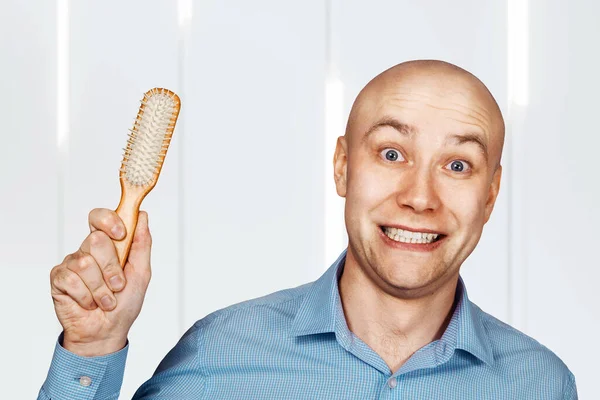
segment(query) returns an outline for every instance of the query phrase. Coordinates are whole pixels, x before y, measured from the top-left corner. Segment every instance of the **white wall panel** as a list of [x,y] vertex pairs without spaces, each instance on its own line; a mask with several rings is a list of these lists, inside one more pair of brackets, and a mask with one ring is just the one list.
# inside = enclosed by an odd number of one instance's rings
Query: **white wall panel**
[[594,344],[600,332],[600,319],[597,283],[600,279],[596,228],[600,225],[600,184],[597,153],[600,143],[597,127],[600,57],[591,47],[600,35],[597,19],[600,7],[597,3],[589,1],[564,2],[531,0],[530,5],[530,54],[529,99],[518,134],[523,155],[516,160],[515,169],[521,174],[522,186],[521,198],[522,218],[511,229],[525,232],[520,278],[525,282],[522,295],[523,325],[524,330],[556,352],[575,373],[581,399],[599,398],[600,392],[594,384],[598,370],[593,361],[600,358],[600,350]]
[[[494,95],[501,108],[506,112],[506,5],[502,2],[483,2],[472,0],[427,3],[410,1],[391,1],[378,0],[369,2],[333,0],[333,50],[337,57],[334,61],[345,89],[345,107],[347,116],[354,99],[362,87],[377,74],[398,63],[413,59],[439,59],[454,63],[472,72],[483,81]],[[465,280],[470,298],[488,312],[506,321],[508,316],[507,277],[508,255],[507,219],[508,207],[506,185],[510,184],[505,175],[493,215],[485,228],[478,246],[462,267],[461,273]]]
[[28,267],[1,265],[0,270],[2,274],[2,282],[12,282],[4,288],[0,299],[4,305],[0,326],[2,330],[0,336],[1,340],[0,349],[3,362],[0,363],[0,382],[3,392],[2,397],[8,399],[35,399],[47,375],[54,350],[54,343],[61,330],[54,311],[52,299],[50,293],[48,273],[51,267],[42,266]]
[[[11,1],[0,4],[0,53],[3,77],[0,81],[0,89],[3,95],[0,99],[0,117],[2,124],[0,131],[3,146],[0,167],[2,175],[2,206],[0,210],[0,225],[11,228],[0,230],[0,264],[26,268],[50,262],[55,259],[57,222],[56,218],[57,200],[56,178],[57,166],[56,133],[56,77],[55,7],[54,3],[38,1],[24,2]],[[40,238],[33,237],[36,251],[32,252],[31,246],[33,234]]]
[[323,193],[322,158],[325,59],[324,26],[324,5],[322,1],[282,2],[273,0],[224,2],[215,0],[195,3],[185,73],[185,168],[184,173],[185,211],[185,326],[189,325],[210,312],[230,304],[316,279],[323,272]]
[[47,340],[56,334],[58,324],[52,308],[47,274],[57,258],[57,185],[56,108],[55,3],[43,1],[5,1],[0,3],[0,62],[2,66],[2,77],[0,81],[0,137],[2,145],[0,165],[0,279],[2,286],[0,301],[2,308],[0,323],[0,383],[3,398],[35,398],[46,375],[53,350],[53,340]]
[[[178,17],[174,2],[167,0],[149,2],[140,0],[136,1],[71,2],[70,81],[71,85],[69,151],[67,174],[65,178],[65,253],[72,253],[89,233],[87,222],[89,210],[98,207],[116,209],[120,199],[119,169],[129,129],[132,125],[144,92],[154,87],[166,87],[178,92]],[[135,389],[150,377],[160,361],[180,337],[178,314],[178,218],[178,133],[176,129],[157,185],[143,201],[141,209],[148,211],[150,229],[153,236],[152,268],[153,276],[142,311],[130,334],[130,350],[121,398],[131,398]]]

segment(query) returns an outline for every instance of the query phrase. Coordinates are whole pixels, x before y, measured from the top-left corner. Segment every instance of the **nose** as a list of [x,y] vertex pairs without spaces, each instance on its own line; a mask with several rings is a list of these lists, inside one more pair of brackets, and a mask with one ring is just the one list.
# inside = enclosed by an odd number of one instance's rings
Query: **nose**
[[435,181],[431,170],[427,168],[420,168],[414,167],[406,171],[399,177],[397,197],[397,203],[402,208],[410,208],[416,213],[421,213],[432,212],[439,208],[441,203],[438,191],[436,189]]

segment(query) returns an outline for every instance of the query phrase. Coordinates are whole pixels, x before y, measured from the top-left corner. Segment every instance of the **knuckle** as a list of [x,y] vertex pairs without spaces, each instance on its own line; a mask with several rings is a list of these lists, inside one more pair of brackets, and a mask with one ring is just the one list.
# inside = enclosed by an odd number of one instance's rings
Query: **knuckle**
[[119,263],[117,258],[115,254],[114,259],[110,259],[112,260],[104,267],[105,274],[109,274],[110,276],[118,274],[119,275],[123,275],[123,270]]
[[65,286],[65,287],[74,288],[78,288],[79,286],[80,280],[79,278],[76,274],[73,273],[69,274],[63,274],[62,276],[62,280]]
[[104,295],[105,291],[103,285],[102,285],[98,287],[90,290],[92,295],[94,299],[99,299]]
[[95,302],[91,294],[88,290],[85,290],[75,294],[71,295],[72,298],[83,307],[86,308],[93,308],[93,305]]
[[86,291],[86,293],[82,295],[80,299],[80,303],[83,305],[85,305],[89,308],[94,308],[95,303],[96,304],[90,292],[88,291]]
[[57,276],[57,275],[60,271],[62,264],[61,265],[57,265],[52,268],[50,272],[50,279],[53,283],[54,282]]
[[100,305],[102,300],[106,295],[110,298],[114,297],[110,294],[113,293],[107,289],[104,285],[99,288],[94,290],[93,289],[92,295],[96,302]]
[[94,261],[92,256],[88,254],[84,254],[78,258],[75,265],[77,271],[83,271],[92,266]]
[[91,232],[89,236],[90,244],[90,245],[94,246],[98,246],[99,245],[105,240],[106,234],[99,230],[98,230]]
[[[122,270],[113,265],[109,265],[102,271],[103,273],[104,279],[109,283],[110,279],[116,276],[122,277],[123,275]],[[111,284],[112,286],[112,281]]]
[[77,251],[70,255],[70,257],[68,257],[68,261],[70,261],[72,262],[77,260],[84,255],[84,252],[80,249],[77,250]]

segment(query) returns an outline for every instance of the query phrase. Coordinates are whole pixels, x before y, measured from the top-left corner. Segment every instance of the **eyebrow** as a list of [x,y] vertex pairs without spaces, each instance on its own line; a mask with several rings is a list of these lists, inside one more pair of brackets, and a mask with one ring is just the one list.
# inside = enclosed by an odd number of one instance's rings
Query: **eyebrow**
[[366,141],[371,134],[376,131],[380,128],[386,126],[390,127],[394,129],[400,133],[406,136],[412,136],[418,132],[416,128],[409,125],[401,122],[393,118],[385,116],[381,119],[367,130],[367,131],[363,137],[362,142]]
[[[382,127],[391,127],[404,136],[413,136],[418,133],[418,129],[410,125],[401,122],[391,117],[385,116],[367,130],[362,140],[364,142],[375,132]],[[477,145],[480,149],[485,159],[488,160],[488,150],[487,145],[483,138],[478,133],[467,133],[465,134],[452,134],[446,139],[446,143],[453,143],[459,145],[470,143]]]
[[488,156],[488,152],[487,145],[481,136],[481,135],[474,133],[467,133],[465,134],[453,134],[447,138],[446,143],[453,142],[458,145],[461,145],[467,143],[472,143],[478,146],[483,154],[483,155],[487,162]]

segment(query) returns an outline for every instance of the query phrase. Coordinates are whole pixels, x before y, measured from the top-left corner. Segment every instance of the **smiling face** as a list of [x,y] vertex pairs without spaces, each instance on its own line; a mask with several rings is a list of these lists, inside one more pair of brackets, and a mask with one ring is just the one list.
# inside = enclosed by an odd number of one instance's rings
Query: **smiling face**
[[355,265],[380,288],[397,296],[420,296],[432,292],[457,277],[461,265],[478,243],[484,225],[490,216],[499,188],[501,172],[499,165],[504,133],[504,127],[499,109],[484,85],[467,72],[445,64],[421,65],[417,63],[388,70],[369,83],[359,96],[353,107],[345,137],[339,137],[334,160],[336,187],[339,195],[346,198],[345,217],[349,246],[346,263]]

